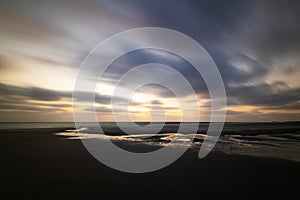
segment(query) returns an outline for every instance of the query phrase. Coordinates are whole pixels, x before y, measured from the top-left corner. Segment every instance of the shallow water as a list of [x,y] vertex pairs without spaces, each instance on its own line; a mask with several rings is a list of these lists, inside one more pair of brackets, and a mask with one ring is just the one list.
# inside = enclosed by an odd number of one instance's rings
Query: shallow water
[[[216,151],[220,151],[229,154],[249,155],[249,156],[285,159],[300,162],[300,128],[299,123],[231,123],[225,125],[222,136],[219,138],[217,143],[213,150]],[[198,150],[206,136],[208,140],[212,136],[207,136],[205,133],[208,124],[200,124],[197,133],[188,133],[189,129],[190,123],[183,124],[185,133],[177,133],[178,128],[178,124],[170,124],[165,125],[163,129],[158,134],[150,133],[148,129],[145,133],[137,134],[133,131],[135,133],[124,134],[120,134],[118,127],[114,125],[109,124],[109,128],[103,126],[103,130],[106,130],[110,135],[106,135],[97,133],[97,129],[93,127],[84,127],[77,129],[66,130],[65,132],[56,133],[56,135],[70,139],[108,139],[117,142],[127,142],[131,144],[141,144],[162,147],[170,144],[171,140],[173,146],[177,147],[186,146],[190,146],[191,149]],[[166,129],[166,133],[162,131]]]

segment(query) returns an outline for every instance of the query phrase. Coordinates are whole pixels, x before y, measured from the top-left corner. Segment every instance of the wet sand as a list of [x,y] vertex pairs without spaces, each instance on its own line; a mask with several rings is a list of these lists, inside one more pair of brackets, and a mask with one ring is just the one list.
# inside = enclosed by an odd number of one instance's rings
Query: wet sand
[[196,151],[189,150],[178,160],[169,166],[161,170],[144,174],[130,174],[117,171],[107,167],[99,162],[90,155],[79,140],[68,140],[63,137],[56,136],[52,134],[67,129],[65,128],[54,128],[52,129],[32,129],[0,131],[0,154],[1,158],[0,175],[1,179],[0,184],[1,194],[11,198],[15,197],[30,198],[56,198],[80,198],[105,199],[108,194],[111,198],[120,197],[125,199],[137,198],[142,199],[146,198],[173,197],[214,198],[214,197],[243,199],[248,198],[284,197],[285,199],[297,195],[298,182],[300,177],[300,163],[286,160],[259,158],[245,156],[229,155],[217,152],[213,152],[203,159],[198,159]]

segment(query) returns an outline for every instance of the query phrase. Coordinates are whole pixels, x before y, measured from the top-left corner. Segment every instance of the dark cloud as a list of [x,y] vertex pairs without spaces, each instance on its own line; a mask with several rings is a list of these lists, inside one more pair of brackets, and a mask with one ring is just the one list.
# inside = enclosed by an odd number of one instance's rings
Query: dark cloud
[[[157,63],[161,64],[166,65],[174,69],[179,73],[184,76],[188,83],[192,86],[196,93],[207,93],[208,90],[204,81],[200,74],[197,71],[189,62],[179,56],[169,52],[161,50],[151,49],[145,50],[136,50],[121,56],[112,63],[109,67],[104,74],[104,79],[108,76],[110,79],[110,83],[117,83],[122,76],[135,67],[143,64],[152,63]],[[153,82],[161,80],[159,79],[172,83],[173,87],[179,88],[180,93],[175,95],[181,96],[190,95],[184,88],[186,87],[180,82],[176,81],[176,77],[172,76],[168,71],[153,69],[152,72],[153,72],[152,76]],[[165,88],[157,84],[151,84],[152,88],[148,87],[149,92],[153,92],[158,94],[163,97],[174,97],[174,94],[167,88]],[[129,87],[133,85],[144,77],[146,76],[150,76],[150,74],[146,74],[142,71],[139,71],[140,75],[133,77],[130,82],[124,83],[123,87]]]
[[60,99],[64,96],[61,93],[56,91],[50,90],[39,88],[31,88],[29,89],[30,93],[29,96],[33,99],[37,100],[46,101],[55,101],[62,100]]
[[[32,87],[21,87],[8,85],[4,84],[0,84],[0,93],[3,94],[3,99],[0,99],[1,104],[7,104],[12,103],[21,104],[27,100],[37,100],[47,102],[63,100],[61,99],[66,98],[71,102],[72,95],[72,91],[59,91],[46,89],[42,88]],[[111,104],[112,98],[116,105],[120,104],[121,105],[127,105],[128,99],[116,96],[117,97],[113,97],[109,95],[103,95],[86,92],[79,92],[76,100],[84,102],[90,102],[90,99],[94,99],[91,97],[95,97],[95,102],[102,104]],[[69,104],[58,104],[58,108],[59,107],[69,106]],[[128,102],[132,105],[138,105],[141,103],[132,102]],[[42,104],[45,105],[52,105],[50,104]],[[57,104],[52,104],[55,105]]]
[[57,106],[51,105],[53,106],[48,108],[42,107],[40,107],[36,104],[27,105],[13,104],[1,104],[0,106],[0,110],[5,110],[22,111],[26,111],[39,112],[43,111],[42,112],[58,111],[62,110]]
[[242,112],[230,110],[227,110],[226,113],[226,115],[241,115],[244,113]]
[[154,100],[150,102],[152,103],[150,104],[161,105],[162,103],[162,102],[158,100]]
[[297,71],[296,67],[292,66],[287,66],[287,67],[283,69],[283,73],[287,75],[291,75],[296,72],[297,72]]
[[264,107],[264,109],[269,110],[282,110],[291,112],[294,111],[299,111],[300,109],[300,103],[298,102],[293,102],[291,103],[279,105],[271,106]]
[[[84,109],[89,112],[97,111],[95,112],[98,114],[108,114],[113,115],[113,112],[119,114],[126,114],[128,113],[128,109],[127,106],[123,108],[115,108],[112,110],[111,108],[103,107],[96,107],[95,109],[89,108]],[[136,111],[130,111],[130,113],[139,113]]]
[[300,88],[292,88],[278,89],[277,85],[286,85],[280,82],[279,83],[269,84],[265,83],[257,85],[249,85],[245,86],[231,87],[227,92],[227,97],[232,100],[232,104],[234,101],[236,105],[249,105],[272,106],[283,106],[300,101]]
[[[280,57],[284,54],[289,54],[295,52],[295,51],[299,53],[300,49],[300,29],[299,25],[300,13],[300,5],[299,1],[278,1],[278,0],[271,3],[264,1],[260,1],[256,2],[253,6],[257,12],[257,21],[256,25],[260,25],[260,29],[256,29],[253,27],[253,31],[256,30],[256,34],[252,33],[252,46],[256,47],[256,49],[262,57],[269,57],[278,56]],[[251,24],[254,26],[256,24]]]

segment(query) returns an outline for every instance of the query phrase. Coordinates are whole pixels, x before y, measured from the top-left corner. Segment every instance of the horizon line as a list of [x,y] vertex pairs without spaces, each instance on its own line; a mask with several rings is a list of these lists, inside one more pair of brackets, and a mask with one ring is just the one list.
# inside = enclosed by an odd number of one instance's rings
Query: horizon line
[[[201,121],[187,121],[183,122],[177,121],[159,122],[161,121],[152,122],[153,123],[276,123],[295,122],[300,122],[300,120],[296,120],[280,121],[276,121],[272,120],[274,121],[231,121],[219,122]],[[73,121],[0,121],[0,123],[76,123]],[[118,122],[114,121],[103,121],[98,123],[133,123],[131,121],[120,121]],[[134,123],[152,123],[148,121],[135,121]],[[96,123],[98,122],[77,122],[80,123]]]

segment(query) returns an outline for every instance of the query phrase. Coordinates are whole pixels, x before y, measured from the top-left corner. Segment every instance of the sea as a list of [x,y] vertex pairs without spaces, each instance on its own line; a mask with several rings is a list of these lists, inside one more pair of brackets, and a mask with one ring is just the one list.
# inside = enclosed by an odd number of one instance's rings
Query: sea
[[[191,150],[199,150],[204,139],[208,137],[207,132],[210,123],[182,122],[184,123],[172,122],[162,123],[158,122],[150,124],[145,122],[137,123],[130,123],[124,122],[120,123],[110,122],[102,122],[98,124],[92,124],[84,123],[80,124],[76,127],[73,122],[2,122],[0,125],[0,133],[11,132],[24,132],[24,135],[32,130],[36,133],[43,133],[43,130],[52,130],[49,134],[69,140],[78,140],[97,139],[101,140],[108,139],[114,142],[130,143],[132,145],[143,145],[154,146],[159,148],[170,144],[171,140],[174,147],[179,148],[188,145]],[[261,122],[257,123],[241,122],[226,122],[224,126],[222,133],[212,151],[217,151],[233,155],[240,155],[256,157],[282,159],[289,160],[295,162],[300,162],[300,122]],[[100,134],[98,125],[100,125],[102,131]],[[195,132],[195,126],[197,127]]]

